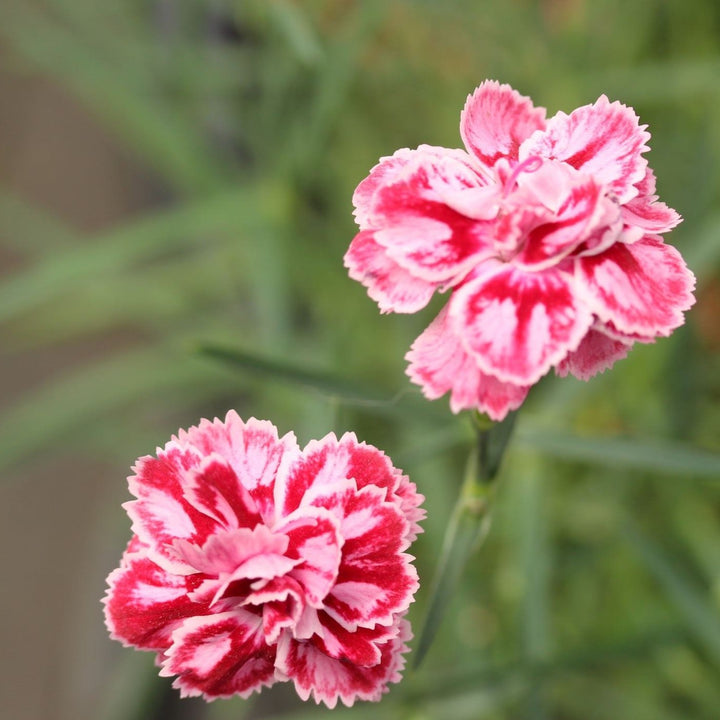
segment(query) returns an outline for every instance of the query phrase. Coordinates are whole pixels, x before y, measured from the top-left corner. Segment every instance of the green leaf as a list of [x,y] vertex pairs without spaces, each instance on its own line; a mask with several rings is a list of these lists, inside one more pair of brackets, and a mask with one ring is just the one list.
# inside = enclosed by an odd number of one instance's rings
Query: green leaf
[[700,590],[665,556],[660,547],[644,534],[630,521],[626,521],[623,531],[625,537],[649,571],[656,579],[687,624],[688,628],[692,631],[697,642],[704,647],[711,658],[720,668],[720,617],[717,610],[706,598],[704,593]]
[[[178,107],[161,101],[162,93],[140,85],[138,78],[127,72],[127,68],[135,63],[107,60],[98,49],[86,44],[78,33],[69,31],[64,24],[56,21],[51,14],[40,11],[31,3],[12,3],[3,14],[0,32],[8,46],[33,65],[58,78],[78,94],[120,135],[139,151],[143,157],[161,171],[169,183],[183,191],[195,192],[215,189],[225,176],[222,162],[213,158],[194,118],[183,116]],[[145,77],[150,80],[153,74],[146,71]]]
[[259,222],[266,202],[263,184],[252,189],[240,187],[205,200],[159,212],[93,238],[81,246],[48,255],[39,263],[25,271],[14,275],[0,285],[0,321],[5,321],[50,299],[56,294],[87,282],[96,281],[105,274],[116,274],[169,249],[196,245],[200,235],[206,243],[210,234],[221,232],[238,232],[250,222]]
[[411,416],[416,419],[424,419],[434,424],[437,429],[440,423],[447,420],[446,408],[428,402],[412,389],[404,389],[394,395],[389,394],[337,375],[321,371],[303,368],[296,365],[246,352],[235,348],[212,344],[201,344],[195,348],[197,353],[252,374],[274,381],[301,387],[321,394],[338,402],[361,410],[383,415],[406,417]]
[[720,482],[720,455],[699,449],[687,447],[670,441],[648,441],[620,438],[586,438],[553,431],[544,431],[521,427],[517,433],[517,445],[528,447],[543,454],[559,458],[604,466],[619,467],[673,475],[682,474],[693,475]]
[[0,418],[0,469],[10,466],[33,455],[40,450],[69,438],[85,425],[101,420],[109,413],[115,413],[130,406],[139,400],[145,402],[150,398],[174,397],[179,388],[183,391],[182,400],[188,404],[199,397],[205,400],[215,392],[227,392],[227,380],[220,374],[212,374],[201,364],[165,348],[155,348],[150,350],[136,350],[118,354],[110,359],[77,369],[24,396],[19,403],[5,411]]
[[375,390],[331,374],[300,368],[294,365],[262,357],[236,349],[207,344],[198,346],[199,354],[233,366],[250,373],[313,390],[351,405],[383,406],[393,404],[395,399]]

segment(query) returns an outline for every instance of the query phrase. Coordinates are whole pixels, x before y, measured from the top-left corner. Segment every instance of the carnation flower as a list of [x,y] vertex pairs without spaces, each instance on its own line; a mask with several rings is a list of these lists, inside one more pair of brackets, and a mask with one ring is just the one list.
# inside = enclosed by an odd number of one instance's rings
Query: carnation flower
[[414,150],[402,149],[382,160],[359,185],[353,198],[359,231],[344,258],[351,277],[364,284],[383,312],[415,312],[427,305],[436,290],[452,290],[446,306],[408,351],[408,374],[431,400],[449,392],[452,411],[475,407],[497,421],[522,404],[530,387],[550,370],[586,380],[625,356],[635,342],[648,343],[667,335],[684,322],[683,312],[693,304],[694,278],[680,255],[660,237],[680,222],[680,215],[656,198],[654,175],[643,155],[650,137],[632,109],[601,96],[596,103],[546,119],[546,112],[508,86],[487,80],[468,98],[459,123],[465,150],[423,145]]
[[346,433],[339,440],[331,434],[300,449],[292,432],[280,438],[272,423],[251,419],[244,423],[233,410],[223,420],[207,421],[180,433],[152,456],[140,457],[128,484],[136,499],[125,504],[134,532],[119,567],[108,576],[109,591],[104,599],[106,623],[112,637],[135,648],[156,652],[161,676],[173,676],[182,696],[244,697],[278,681],[292,681],[299,695],[334,707],[338,699],[350,706],[356,699],[376,700],[400,677],[411,632],[404,616],[418,586],[417,574],[406,551],[420,530],[422,495],[382,452]]

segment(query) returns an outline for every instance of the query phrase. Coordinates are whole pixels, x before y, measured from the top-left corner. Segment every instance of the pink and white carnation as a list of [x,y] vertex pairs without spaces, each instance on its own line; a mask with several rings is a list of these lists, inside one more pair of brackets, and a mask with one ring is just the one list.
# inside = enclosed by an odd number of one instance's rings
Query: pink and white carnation
[[595,103],[546,119],[546,112],[508,86],[485,80],[468,98],[459,123],[465,150],[423,145],[414,150],[403,149],[380,161],[354,193],[355,217],[360,229],[344,258],[351,277],[363,284],[383,312],[413,313],[425,307],[436,291],[452,290],[447,304],[408,352],[408,374],[431,400],[449,392],[452,411],[475,408],[498,421],[522,404],[530,387],[550,370],[586,380],[625,356],[635,342],[650,343],[684,323],[683,313],[693,305],[694,278],[679,253],[660,236],[680,223],[680,215],[656,198],[654,175],[644,156],[650,136],[632,109],[601,96]]
[[422,495],[382,452],[346,433],[338,440],[333,433],[300,449],[292,432],[281,437],[272,423],[253,419],[244,422],[231,410],[224,420],[204,421],[173,438],[153,456],[140,457],[128,482],[135,499],[124,505],[131,519],[133,535],[118,567],[108,577],[109,589],[104,599],[106,623],[112,637],[127,645],[156,653],[161,676],[171,676],[182,696],[244,697],[278,681],[292,681],[299,695],[334,707],[339,699],[348,706],[356,700],[378,700],[400,678],[411,633],[405,616],[419,583],[407,549],[420,531]]

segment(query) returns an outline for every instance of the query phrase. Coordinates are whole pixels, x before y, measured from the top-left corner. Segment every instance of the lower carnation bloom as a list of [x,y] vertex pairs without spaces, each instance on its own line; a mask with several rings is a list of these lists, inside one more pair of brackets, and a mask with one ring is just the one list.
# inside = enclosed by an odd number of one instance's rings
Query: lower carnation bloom
[[203,696],[206,700],[237,695],[244,697],[278,681],[292,681],[299,695],[334,707],[338,699],[350,706],[356,699],[378,700],[390,684],[399,680],[411,635],[405,615],[418,585],[417,574],[406,551],[420,531],[422,495],[382,452],[347,433],[338,440],[333,433],[300,449],[292,432],[280,438],[272,423],[251,419],[244,423],[233,410],[223,420],[203,421],[137,462],[128,485],[136,499],[125,504],[134,533],[118,568],[109,575],[104,617],[111,636],[124,644],[156,653],[161,676],[173,676],[182,696]]

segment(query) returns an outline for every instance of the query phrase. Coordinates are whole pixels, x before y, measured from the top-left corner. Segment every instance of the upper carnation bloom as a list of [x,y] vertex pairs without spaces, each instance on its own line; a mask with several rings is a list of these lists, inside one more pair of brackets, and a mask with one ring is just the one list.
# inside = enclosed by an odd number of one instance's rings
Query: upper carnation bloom
[[161,676],[176,676],[174,683],[183,696],[244,697],[277,681],[293,681],[299,695],[334,707],[338,699],[350,706],[356,699],[378,700],[390,683],[399,681],[411,632],[404,617],[419,583],[407,549],[420,530],[422,496],[382,452],[348,434],[339,439],[331,434],[300,449],[292,432],[280,438],[272,423],[250,419],[245,423],[231,410],[224,421],[203,421],[137,462],[128,486],[136,499],[125,504],[134,534],[118,568],[108,576],[109,589],[104,600],[106,623],[114,640],[156,653]]
[[408,352],[408,373],[430,399],[449,392],[452,411],[475,407],[498,421],[522,403],[530,387],[550,370],[586,379],[624,357],[634,342],[650,342],[667,335],[684,322],[683,312],[693,305],[694,278],[677,251],[659,236],[680,223],[680,216],[655,196],[655,178],[644,157],[650,135],[630,108],[601,96],[596,103],[546,119],[546,112],[508,86],[487,80],[468,98],[459,123],[465,150],[423,146],[413,150],[403,149],[382,160],[359,185],[353,198],[359,231],[344,258],[351,277],[363,283],[384,312],[416,312],[426,305],[436,290],[452,290],[448,303]]

